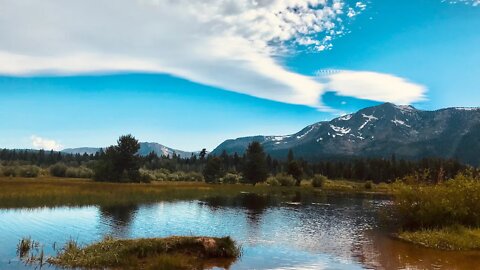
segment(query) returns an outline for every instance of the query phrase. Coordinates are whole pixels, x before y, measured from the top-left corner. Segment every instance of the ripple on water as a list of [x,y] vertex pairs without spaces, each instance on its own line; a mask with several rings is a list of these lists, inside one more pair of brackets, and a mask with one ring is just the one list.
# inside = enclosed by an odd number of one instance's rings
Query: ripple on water
[[53,254],[52,244],[56,242],[60,244],[72,238],[82,243],[90,243],[98,240],[107,234],[125,238],[142,237],[161,237],[173,235],[190,235],[231,236],[241,244],[243,249],[243,256],[233,265],[231,269],[360,269],[364,268],[385,269],[395,269],[400,268],[421,269],[437,267],[441,269],[474,269],[480,262],[479,253],[448,253],[424,249],[391,239],[377,229],[376,211],[388,203],[388,201],[365,198],[328,197],[317,200],[304,201],[301,197],[292,200],[301,204],[283,204],[272,198],[258,198],[251,194],[243,194],[237,198],[213,198],[202,201],[164,202],[154,204],[101,207],[66,207],[11,210],[0,210],[0,269],[22,269],[26,268],[16,260],[15,247],[21,237],[28,236],[45,244],[46,254]]

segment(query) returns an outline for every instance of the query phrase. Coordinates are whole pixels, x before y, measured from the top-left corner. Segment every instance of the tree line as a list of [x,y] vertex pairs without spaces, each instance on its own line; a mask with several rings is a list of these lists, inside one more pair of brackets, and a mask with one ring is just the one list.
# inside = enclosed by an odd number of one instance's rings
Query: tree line
[[470,167],[452,159],[426,158],[419,160],[411,160],[397,159],[394,154],[389,158],[349,158],[325,160],[314,162],[309,162],[300,158],[296,158],[293,151],[289,151],[287,157],[280,159],[273,158],[265,152],[261,144],[257,142],[250,143],[244,155],[235,154],[229,155],[225,150],[218,156],[208,155],[205,149],[196,155],[187,158],[183,158],[175,154],[171,156],[159,156],[153,152],[145,156],[138,155],[139,143],[132,135],[126,135],[119,138],[116,145],[101,150],[95,154],[68,154],[54,151],[10,150],[6,149],[0,150],[0,160],[3,165],[15,163],[43,166],[50,166],[60,163],[72,166],[86,166],[94,170],[94,178],[99,181],[137,182],[150,180],[145,175],[141,173],[141,169],[150,171],[161,170],[172,172],[184,172],[201,173],[207,183],[217,183],[226,176],[240,175],[244,182],[254,184],[265,181],[269,175],[283,174],[292,176],[299,186],[301,179],[314,177],[317,173],[332,179],[339,179],[380,182],[392,182],[399,178],[413,176],[418,181],[436,183],[453,177],[461,171]]

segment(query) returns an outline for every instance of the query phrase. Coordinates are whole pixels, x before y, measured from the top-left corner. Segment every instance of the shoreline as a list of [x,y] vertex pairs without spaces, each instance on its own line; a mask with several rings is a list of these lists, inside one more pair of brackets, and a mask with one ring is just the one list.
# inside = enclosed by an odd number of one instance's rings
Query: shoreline
[[77,206],[98,205],[105,206],[122,204],[120,205],[151,203],[166,201],[202,199],[206,197],[217,196],[235,196],[245,192],[261,195],[270,195],[299,192],[336,194],[385,195],[391,195],[391,189],[385,189],[385,185],[381,188],[365,189],[361,183],[339,180],[328,180],[323,188],[314,188],[306,181],[299,187],[269,186],[265,184],[259,184],[255,186],[247,184],[208,184],[201,182],[181,182],[167,181],[147,183],[118,183],[98,182],[88,179],[46,177],[30,178],[20,178],[0,177],[0,207],[5,209],[68,206]]

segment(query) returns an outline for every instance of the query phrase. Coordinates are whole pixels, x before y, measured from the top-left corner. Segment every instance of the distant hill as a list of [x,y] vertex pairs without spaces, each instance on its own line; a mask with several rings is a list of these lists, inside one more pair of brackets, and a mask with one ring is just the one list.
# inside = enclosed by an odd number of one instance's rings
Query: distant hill
[[[148,155],[149,153],[154,152],[159,156],[163,155],[168,156],[166,155],[172,156],[174,152],[182,158],[189,157],[193,154],[198,154],[198,152],[188,152],[170,148],[165,146],[158,143],[146,142],[140,142],[140,148],[138,152],[139,155],[144,156]],[[70,148],[60,151],[64,153],[75,154],[83,154],[85,153],[90,154],[94,154],[102,148],[84,147],[79,148]]]
[[254,141],[260,142],[264,147],[266,152],[277,158],[285,158],[290,148],[296,156],[309,160],[317,160],[338,157],[390,157],[393,153],[398,157],[410,159],[429,157],[456,158],[461,161],[476,166],[480,165],[480,108],[450,108],[433,111],[423,111],[410,106],[400,106],[389,103],[380,105],[363,109],[355,113],[336,118],[330,121],[319,122],[306,127],[297,133],[284,136],[256,136],[227,140],[212,151],[212,155],[220,155],[224,150],[230,154],[234,153],[243,154],[248,144]]
[[68,154],[82,154],[86,153],[90,155],[90,154],[94,154],[99,151],[100,151],[100,148],[88,147],[84,147],[80,148],[69,148],[61,150],[60,152]]

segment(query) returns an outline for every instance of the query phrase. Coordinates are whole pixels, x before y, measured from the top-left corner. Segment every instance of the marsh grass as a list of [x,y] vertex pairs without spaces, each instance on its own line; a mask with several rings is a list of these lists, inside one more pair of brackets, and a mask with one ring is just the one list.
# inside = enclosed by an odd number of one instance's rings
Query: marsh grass
[[468,174],[460,174],[452,179],[436,184],[411,184],[411,181],[404,181],[394,184],[395,194],[394,204],[388,210],[391,216],[390,221],[396,225],[400,231],[397,238],[428,247],[449,250],[465,250],[480,249],[480,180]]
[[[30,178],[18,178],[0,177],[0,208],[16,208],[72,206],[98,205],[103,206],[151,203],[162,201],[187,200],[203,199],[214,196],[235,196],[246,192],[260,195],[293,194],[299,191],[307,193],[315,191],[310,181],[303,181],[301,187],[293,187],[271,186],[262,183],[255,186],[244,184],[227,184],[215,185],[198,182],[167,181],[147,183],[115,183],[97,182],[87,179],[62,178],[42,176],[34,179]],[[366,190],[361,182],[334,180],[327,180],[321,192],[364,193],[391,193],[391,185],[374,185],[371,190]]]
[[458,225],[476,228],[480,227],[480,181],[464,175],[458,175],[455,178],[436,185],[410,185],[398,183],[396,189],[393,211],[397,223],[405,230],[438,229]]
[[399,232],[398,237],[399,239],[426,247],[447,250],[480,250],[480,229],[472,229],[461,226],[453,226],[440,229],[428,229],[413,231]]
[[235,196],[245,192],[259,194],[282,194],[286,192],[293,193],[300,190],[308,192],[311,188],[305,187],[272,187],[265,185],[254,186],[241,184],[232,185],[226,184],[214,185],[198,182],[154,182],[146,184],[140,183],[125,184],[115,183],[96,182],[91,180],[48,177],[40,177],[35,179],[23,178],[0,178],[0,208],[50,207],[61,206],[73,206],[96,205],[104,206],[117,205],[125,205],[147,203],[152,203],[160,201],[189,200],[202,199],[213,196]]
[[24,258],[29,254],[31,249],[33,248],[33,244],[31,239],[30,237],[26,237],[22,239],[21,240],[17,246],[17,254],[20,258]]
[[77,243],[73,241],[68,242],[63,249],[59,251],[56,257],[48,258],[47,263],[64,268],[87,268],[102,269],[109,268],[136,269],[140,268],[145,269],[203,269],[203,261],[209,259],[217,258],[224,259],[228,259],[232,262],[240,256],[240,249],[232,239],[228,237],[221,238],[199,237],[179,237],[178,236],[165,238],[131,239],[116,239],[108,237],[99,242],[84,247],[80,247]]
[[43,246],[40,245],[40,243],[33,240],[29,237],[25,237],[20,240],[17,246],[17,254],[22,262],[28,265],[35,265],[41,268],[46,262],[46,257],[44,253]]

